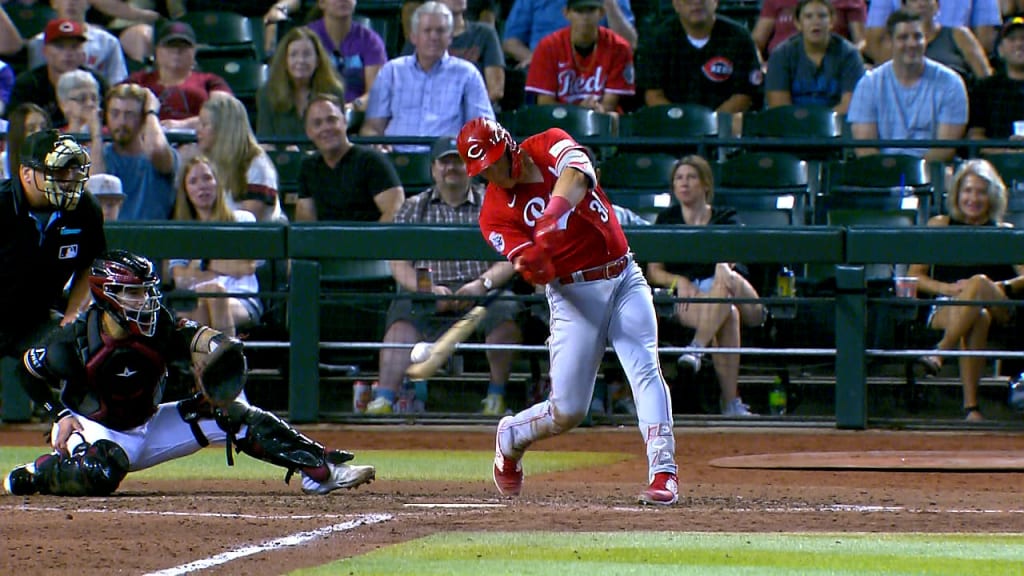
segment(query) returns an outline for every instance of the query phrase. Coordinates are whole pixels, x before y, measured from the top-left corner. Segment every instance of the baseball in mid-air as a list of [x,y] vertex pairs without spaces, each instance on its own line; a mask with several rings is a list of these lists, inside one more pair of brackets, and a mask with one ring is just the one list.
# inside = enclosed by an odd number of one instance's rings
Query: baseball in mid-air
[[412,349],[410,355],[410,359],[412,363],[420,363],[426,361],[430,356],[432,347],[432,343],[424,342],[417,342]]

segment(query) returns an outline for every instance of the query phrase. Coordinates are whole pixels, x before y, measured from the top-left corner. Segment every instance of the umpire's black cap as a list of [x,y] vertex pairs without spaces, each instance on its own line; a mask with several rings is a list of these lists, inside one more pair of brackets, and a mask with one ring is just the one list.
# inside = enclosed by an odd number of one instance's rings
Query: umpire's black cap
[[[62,134],[57,130],[51,129],[33,133],[26,138],[23,153],[20,159],[20,163],[25,166],[40,170],[44,169],[48,166],[46,157],[57,150],[57,143],[61,138],[74,140],[72,136]],[[69,165],[77,159],[68,157],[69,162],[61,162],[60,164],[65,166]]]

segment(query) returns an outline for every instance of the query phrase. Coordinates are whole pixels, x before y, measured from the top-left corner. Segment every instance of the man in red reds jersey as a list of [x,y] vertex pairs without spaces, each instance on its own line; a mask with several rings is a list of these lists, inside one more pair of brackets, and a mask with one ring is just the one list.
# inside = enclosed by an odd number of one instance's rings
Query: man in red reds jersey
[[603,0],[569,0],[563,12],[571,24],[543,38],[536,48],[527,77],[526,91],[537,94],[537,104],[572,104],[594,109],[600,112],[616,112],[621,95],[631,95],[635,93],[632,49],[627,41],[608,28],[598,26],[604,15]]
[[493,478],[502,495],[519,495],[524,480],[521,459],[531,443],[568,431],[582,422],[590,405],[597,373],[608,342],[613,346],[631,385],[649,464],[649,487],[638,496],[641,503],[667,505],[677,502],[677,467],[675,463],[670,395],[660,370],[657,347],[657,326],[651,291],[629,248],[612,206],[597,183],[594,168],[583,147],[561,129],[551,129],[526,139],[520,146],[499,123],[480,117],[465,124],[456,142],[470,175],[482,174],[489,182],[479,220],[482,234],[495,249],[509,259],[524,279],[536,285],[545,285],[550,312],[550,359],[551,391],[548,399],[498,422]]

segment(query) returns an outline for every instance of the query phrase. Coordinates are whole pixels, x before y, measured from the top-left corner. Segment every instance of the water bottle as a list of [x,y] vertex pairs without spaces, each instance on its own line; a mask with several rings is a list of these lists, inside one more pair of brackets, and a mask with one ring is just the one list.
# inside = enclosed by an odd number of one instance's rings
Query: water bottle
[[[776,296],[780,298],[794,298],[796,291],[796,284],[795,275],[792,269],[787,266],[783,266],[779,271],[777,277],[776,292]],[[772,316],[779,319],[790,319],[795,318],[797,309],[795,304],[785,304],[779,303],[772,307]]]
[[353,412],[361,414],[366,412],[367,406],[371,399],[371,386],[364,381],[358,380],[353,383]]
[[773,386],[769,394],[769,410],[771,415],[778,416],[786,415],[787,403],[787,397],[786,390],[781,377],[777,375],[774,379]]

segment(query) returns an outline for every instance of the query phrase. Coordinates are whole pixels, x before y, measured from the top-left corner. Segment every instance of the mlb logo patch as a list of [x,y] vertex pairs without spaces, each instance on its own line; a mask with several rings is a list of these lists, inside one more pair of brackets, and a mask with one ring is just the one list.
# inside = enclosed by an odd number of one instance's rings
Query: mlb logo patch
[[70,245],[60,246],[58,258],[62,260],[68,259],[72,259],[76,258],[79,252],[79,246],[75,244]]

